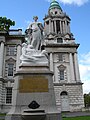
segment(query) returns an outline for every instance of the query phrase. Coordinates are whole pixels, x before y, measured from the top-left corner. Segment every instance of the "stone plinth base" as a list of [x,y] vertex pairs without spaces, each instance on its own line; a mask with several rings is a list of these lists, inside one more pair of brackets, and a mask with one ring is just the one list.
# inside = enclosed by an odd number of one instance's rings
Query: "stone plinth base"
[[[14,114],[12,115],[7,115],[5,119],[5,120],[40,120],[41,116],[40,117],[36,115],[29,117],[30,116],[26,117],[28,119],[23,118],[20,113],[20,115],[18,114]],[[48,114],[47,112],[46,116],[43,116],[41,120],[62,120],[61,113],[50,113]],[[34,118],[34,116],[35,116],[35,117]],[[30,119],[30,118],[31,118],[32,119]]]
[[40,65],[42,66],[20,66],[20,70],[15,74],[15,81],[13,89],[13,96],[12,103],[12,107],[10,111],[7,115],[5,119],[6,120],[40,120],[40,119],[45,120],[61,120],[60,115],[60,111],[57,110],[56,105],[54,91],[53,82],[53,78],[52,80],[53,73],[49,71],[49,70],[48,66],[44,66]]

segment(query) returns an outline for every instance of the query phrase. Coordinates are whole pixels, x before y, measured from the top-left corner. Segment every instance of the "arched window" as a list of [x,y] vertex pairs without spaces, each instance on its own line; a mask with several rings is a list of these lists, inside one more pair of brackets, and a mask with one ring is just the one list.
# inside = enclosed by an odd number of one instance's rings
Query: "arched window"
[[63,95],[67,95],[69,94],[65,91],[64,91],[63,92],[62,91],[60,95],[62,96]]
[[65,76],[64,72],[66,68],[65,66],[61,65],[58,67],[59,71],[59,77],[60,75],[59,80],[65,80],[65,79],[64,75]]

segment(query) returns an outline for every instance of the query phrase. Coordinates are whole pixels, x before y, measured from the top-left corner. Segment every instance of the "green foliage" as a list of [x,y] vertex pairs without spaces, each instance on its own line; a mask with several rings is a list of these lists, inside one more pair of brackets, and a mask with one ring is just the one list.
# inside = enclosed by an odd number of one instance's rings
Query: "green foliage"
[[5,116],[7,114],[5,113],[0,113],[0,116]]
[[10,26],[14,26],[15,25],[15,21],[10,20],[12,19],[8,19],[5,17],[0,17],[0,29],[1,31],[4,30],[8,31],[10,27]]
[[78,117],[70,117],[64,118],[61,120],[90,120],[90,116],[82,116]]
[[90,93],[88,94],[84,94],[84,101],[85,107],[90,107]]

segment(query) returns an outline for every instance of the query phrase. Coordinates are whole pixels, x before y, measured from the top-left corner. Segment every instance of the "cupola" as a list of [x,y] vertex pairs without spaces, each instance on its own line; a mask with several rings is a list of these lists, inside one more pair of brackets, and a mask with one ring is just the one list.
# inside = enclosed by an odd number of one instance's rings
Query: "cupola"
[[49,10],[54,9],[56,8],[61,10],[62,12],[62,10],[59,4],[56,0],[52,0],[52,2],[50,4]]

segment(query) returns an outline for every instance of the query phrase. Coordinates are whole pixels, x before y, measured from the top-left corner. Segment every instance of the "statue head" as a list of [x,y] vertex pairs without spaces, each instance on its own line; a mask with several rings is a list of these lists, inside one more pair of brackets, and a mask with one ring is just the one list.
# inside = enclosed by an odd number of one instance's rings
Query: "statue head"
[[38,16],[33,16],[33,18],[35,21],[35,23],[38,19]]

